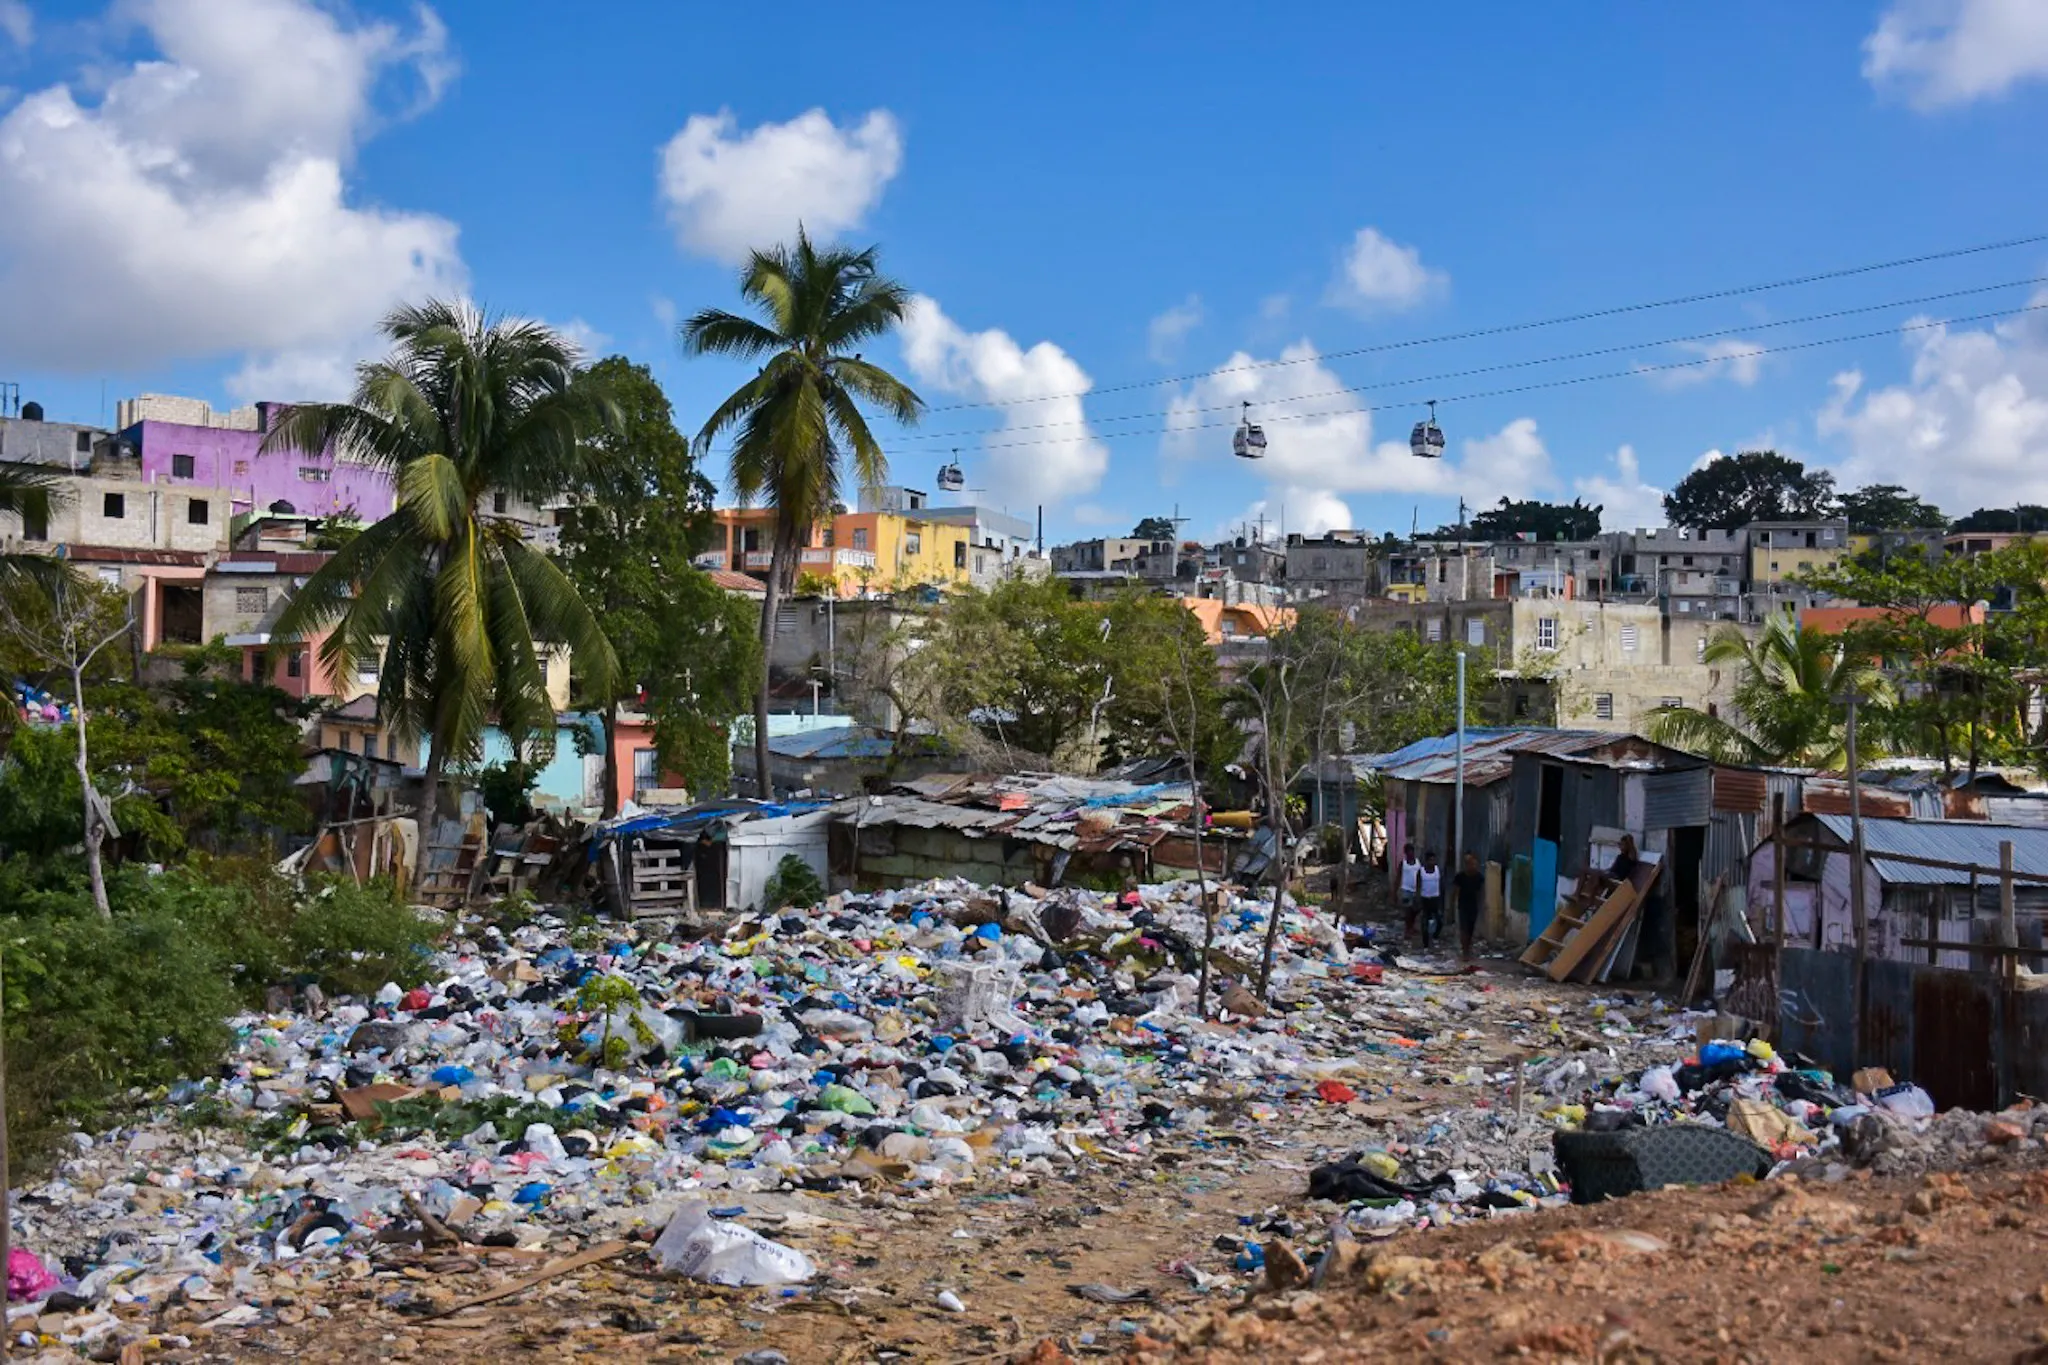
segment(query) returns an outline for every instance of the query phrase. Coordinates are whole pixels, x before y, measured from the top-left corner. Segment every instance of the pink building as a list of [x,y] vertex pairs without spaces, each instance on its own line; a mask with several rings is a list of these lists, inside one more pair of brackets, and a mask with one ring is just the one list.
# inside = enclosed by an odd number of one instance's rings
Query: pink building
[[393,509],[393,482],[384,470],[334,458],[331,450],[314,454],[282,450],[262,455],[261,446],[272,425],[287,404],[266,402],[222,413],[200,400],[145,394],[118,404],[121,435],[139,453],[142,481],[153,484],[221,489],[229,495],[228,520],[253,512],[275,510],[319,517],[351,512],[365,524],[381,519]]

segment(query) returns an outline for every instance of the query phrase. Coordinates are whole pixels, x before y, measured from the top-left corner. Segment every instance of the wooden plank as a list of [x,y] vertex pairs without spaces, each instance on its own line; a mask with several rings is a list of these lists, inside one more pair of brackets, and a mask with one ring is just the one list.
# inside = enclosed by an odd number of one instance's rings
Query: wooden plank
[[619,1257],[631,1249],[632,1244],[625,1241],[612,1241],[552,1263],[531,1274],[502,1287],[474,1297],[421,1318],[420,1322],[428,1322],[516,1295],[563,1275]]
[[1637,901],[1639,894],[1632,883],[1620,883],[1595,914],[1564,943],[1544,969],[1552,980],[1562,982],[1599,943],[1613,926],[1620,923]]

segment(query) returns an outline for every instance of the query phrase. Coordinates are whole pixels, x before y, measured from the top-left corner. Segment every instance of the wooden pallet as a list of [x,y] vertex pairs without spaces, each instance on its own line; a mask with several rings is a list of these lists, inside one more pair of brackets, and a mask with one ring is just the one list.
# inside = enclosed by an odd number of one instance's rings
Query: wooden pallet
[[1542,935],[1527,948],[1520,961],[1541,968],[1555,981],[1565,981],[1617,930],[1623,927],[1638,903],[1640,894],[1634,884],[1623,882],[1606,891],[1604,879],[1595,878],[1590,888],[1583,884],[1573,898],[1560,908]]
[[687,850],[670,847],[643,847],[633,850],[629,898],[636,914],[657,906],[688,906],[693,899],[694,861]]

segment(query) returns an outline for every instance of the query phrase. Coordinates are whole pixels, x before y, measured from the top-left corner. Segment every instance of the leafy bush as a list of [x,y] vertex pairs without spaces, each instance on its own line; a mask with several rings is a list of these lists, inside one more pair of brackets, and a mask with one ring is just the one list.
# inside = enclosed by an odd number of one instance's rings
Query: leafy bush
[[482,799],[494,823],[522,826],[535,819],[531,798],[540,780],[540,768],[515,759],[486,765],[479,774],[478,783]]
[[797,854],[785,854],[764,888],[764,909],[773,910],[791,906],[807,908],[816,905],[826,898],[826,890],[812,867]]
[[106,1121],[133,1087],[146,1089],[214,1069],[231,1040],[227,1017],[260,1001],[265,986],[282,981],[315,982],[333,993],[368,992],[389,979],[410,985],[424,977],[433,928],[381,885],[358,887],[346,879],[315,886],[302,893],[262,861],[222,859],[153,875],[132,865],[113,868],[108,882],[112,919],[95,915],[78,866],[69,860],[16,858],[0,864],[0,951],[4,953],[9,1126],[18,1154],[30,1163],[45,1155],[64,1128]]

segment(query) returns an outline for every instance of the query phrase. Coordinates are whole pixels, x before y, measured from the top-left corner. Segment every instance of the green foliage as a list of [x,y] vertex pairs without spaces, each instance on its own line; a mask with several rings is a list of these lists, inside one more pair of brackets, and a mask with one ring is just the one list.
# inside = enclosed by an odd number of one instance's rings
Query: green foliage
[[478,787],[486,808],[494,822],[501,825],[523,826],[534,819],[534,810],[531,799],[540,779],[540,768],[513,758],[485,765],[478,774]]
[[646,368],[613,356],[589,371],[616,401],[621,421],[587,442],[590,482],[564,518],[561,555],[571,583],[601,616],[618,656],[620,688],[592,696],[608,709],[634,686],[643,694],[638,704],[653,719],[660,764],[694,791],[722,790],[730,777],[730,720],[745,710],[761,673],[758,624],[755,605],[720,589],[689,561],[710,542],[712,487],[696,467],[689,445],[676,430],[667,398]]
[[[1213,772],[1237,758],[1243,738],[1224,716],[1224,684],[1213,651],[1196,616],[1177,598],[1128,591],[1111,600],[1100,613],[1109,623],[1108,635],[1099,640],[1112,691],[1101,717],[1104,757],[1112,764],[1133,758],[1172,755],[1193,760],[1198,770]],[[1093,620],[1098,608],[1083,608]]]
[[1868,700],[1858,719],[1871,727],[1861,734],[1859,760],[1879,756],[1889,710],[1896,700],[1891,686],[1864,656],[1814,628],[1800,626],[1789,612],[1773,613],[1754,640],[1734,626],[1723,627],[1709,642],[1703,659],[1707,664],[1733,666],[1739,673],[1732,697],[1741,722],[1683,706],[1656,711],[1648,728],[1651,739],[1719,762],[1839,768],[1846,756],[1846,704],[1838,700],[1853,688]]
[[114,869],[108,878],[113,917],[96,916],[75,863],[17,857],[0,864],[0,953],[4,953],[9,1122],[18,1153],[37,1160],[64,1126],[104,1119],[131,1088],[155,1086],[213,1069],[230,1040],[226,1018],[260,1000],[264,986],[283,980],[315,981],[332,992],[364,992],[390,980],[414,983],[423,975],[432,929],[385,889],[332,881],[302,896],[264,862],[223,860],[153,875],[134,865]]
[[1177,538],[1177,532],[1172,519],[1162,516],[1150,516],[1140,520],[1129,533],[1132,538],[1156,541],[1170,541]]
[[762,909],[777,910],[788,907],[809,908],[825,900],[826,889],[811,866],[800,856],[792,853],[783,856],[764,888]]
[[1901,485],[1878,484],[1847,492],[1840,496],[1837,510],[1839,515],[1847,519],[1851,532],[1872,533],[1884,531],[1946,528],[1947,522],[1940,509],[1908,493]]
[[1666,514],[1673,525],[1692,528],[1736,529],[1757,521],[1812,519],[1828,515],[1834,504],[1833,476],[1825,471],[1808,471],[1802,462],[1770,451],[1747,451],[1715,460],[1685,476],[1663,499]]
[[806,571],[798,574],[794,590],[795,596],[822,597],[835,597],[838,591],[836,581],[828,575]]
[[40,860],[56,857],[61,851],[77,846],[81,836],[81,795],[77,779],[75,741],[70,727],[53,728],[24,727],[16,733],[4,760],[0,760],[0,852],[23,855]]
[[379,710],[401,741],[430,736],[429,782],[436,780],[441,764],[473,755],[490,716],[518,743],[553,744],[556,722],[545,679],[545,646],[566,644],[588,685],[602,692],[616,673],[616,658],[592,611],[552,560],[525,541],[521,525],[493,513],[497,496],[537,504],[577,488],[584,470],[580,440],[613,415],[600,385],[580,378],[574,347],[542,324],[488,316],[467,305],[434,301],[393,311],[383,326],[395,349],[389,359],[361,367],[352,402],[292,407],[264,440],[264,451],[337,449],[392,472],[398,489],[393,513],[350,539],[294,595],[275,629],[281,640],[301,639],[331,628],[319,656],[332,675],[349,676],[360,661],[379,659]]
[[760,315],[760,320],[713,308],[697,312],[680,330],[686,352],[758,362],[757,372],[708,416],[695,441],[701,458],[722,435],[732,438],[727,463],[732,491],[743,505],[762,501],[776,509],[767,598],[760,620],[761,654],[756,664],[757,786],[768,795],[771,781],[765,739],[768,690],[767,649],[774,603],[792,575],[801,538],[841,502],[841,457],[848,456],[862,488],[886,483],[887,461],[861,407],[870,403],[904,426],[918,421],[925,404],[907,384],[861,355],[862,348],[892,331],[911,305],[910,290],[881,273],[876,249],[818,248],[800,226],[795,244],[754,251],[740,274],[740,294]]
[[[1466,537],[1473,540],[1504,541],[1524,537],[1544,542],[1589,540],[1599,537],[1603,506],[1586,504],[1576,497],[1570,504],[1551,503],[1540,500],[1516,500],[1503,496],[1496,507],[1476,512],[1466,529]],[[1456,526],[1439,527],[1437,536],[1447,538],[1456,535]]]
[[2015,507],[1999,507],[1978,509],[1957,521],[1949,528],[1953,532],[2007,533],[2048,531],[2048,507],[2023,503]]
[[1903,553],[1874,562],[1866,558],[1807,574],[1809,585],[1883,611],[1878,618],[1853,624],[1844,638],[1849,653],[1879,662],[1898,688],[1897,701],[1873,718],[1875,734],[1895,750],[1938,758],[1950,772],[1961,762],[1973,772],[1984,762],[2040,762],[2029,753],[2028,708],[2035,681],[2048,663],[2048,544],[2022,543],[1979,556]]

